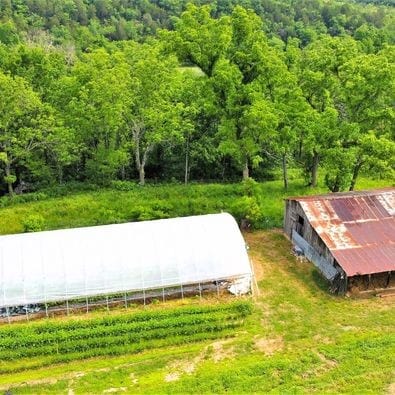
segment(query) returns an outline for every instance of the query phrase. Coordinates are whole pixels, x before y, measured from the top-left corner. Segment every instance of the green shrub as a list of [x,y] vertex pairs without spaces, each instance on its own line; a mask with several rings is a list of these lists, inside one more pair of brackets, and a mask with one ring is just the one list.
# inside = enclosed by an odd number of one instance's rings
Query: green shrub
[[246,220],[254,229],[259,223],[263,217],[261,208],[256,198],[254,197],[244,196],[236,201],[231,207],[231,212],[238,222],[241,223]]
[[135,190],[138,186],[138,184],[136,184],[136,182],[127,181],[115,180],[111,182],[111,187],[116,190],[123,191],[131,191]]
[[45,221],[43,217],[41,215],[37,214],[31,214],[33,215],[29,215],[26,219],[24,219],[22,223],[24,233],[31,232],[36,232],[41,231],[45,229]]
[[96,222],[98,225],[103,224],[109,224],[120,223],[125,222],[125,219],[114,210],[105,208],[104,207],[99,209],[96,213]]
[[244,195],[250,197],[255,197],[259,195],[259,184],[252,178],[250,177],[242,181],[242,187]]

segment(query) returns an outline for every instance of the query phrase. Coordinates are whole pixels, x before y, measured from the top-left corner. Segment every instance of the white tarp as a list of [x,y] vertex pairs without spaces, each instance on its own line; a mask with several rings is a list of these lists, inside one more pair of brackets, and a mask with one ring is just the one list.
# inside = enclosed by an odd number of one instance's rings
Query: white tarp
[[0,307],[60,301],[80,297],[190,284],[252,275],[244,241],[236,222],[230,214],[218,214],[121,224],[51,231],[14,235],[0,236]]

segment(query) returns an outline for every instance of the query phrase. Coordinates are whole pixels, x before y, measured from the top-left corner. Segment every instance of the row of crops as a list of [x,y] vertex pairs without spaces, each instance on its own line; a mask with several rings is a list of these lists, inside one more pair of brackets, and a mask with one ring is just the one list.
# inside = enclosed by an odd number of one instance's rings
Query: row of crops
[[135,353],[154,348],[194,342],[233,335],[235,329],[243,324],[244,318],[252,312],[251,302],[243,301],[210,306],[193,306],[157,311],[148,311],[118,315],[92,319],[60,321],[44,321],[25,324],[11,325],[0,327],[0,374],[32,367],[45,366],[50,364],[105,355],[117,355],[127,353]]

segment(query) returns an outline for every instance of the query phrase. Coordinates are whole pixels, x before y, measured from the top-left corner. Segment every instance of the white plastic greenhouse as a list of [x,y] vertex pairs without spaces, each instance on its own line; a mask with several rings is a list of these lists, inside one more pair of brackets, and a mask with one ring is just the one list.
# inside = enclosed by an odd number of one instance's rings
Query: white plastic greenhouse
[[23,306],[73,300],[102,295],[111,295],[126,292],[144,292],[148,290],[158,290],[158,295],[170,287],[181,287],[195,284],[200,290],[201,284],[208,283],[216,284],[223,281],[233,293],[241,293],[249,289],[251,282],[251,269],[243,238],[235,220],[230,214],[218,214],[90,227],[3,236],[0,237],[0,308],[4,310],[12,306]]

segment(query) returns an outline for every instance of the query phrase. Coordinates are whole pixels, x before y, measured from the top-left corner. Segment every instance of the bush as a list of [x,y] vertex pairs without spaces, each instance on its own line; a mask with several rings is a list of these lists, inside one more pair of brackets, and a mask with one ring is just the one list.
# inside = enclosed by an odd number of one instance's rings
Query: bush
[[25,219],[24,219],[22,223],[23,227],[23,231],[26,233],[29,232],[36,232],[41,231],[43,230],[45,226],[45,221],[44,219],[41,215],[35,214],[31,215],[30,215]]
[[87,160],[86,165],[86,172],[87,178],[102,186],[107,186],[111,185],[111,181],[115,179],[118,172],[122,167],[127,165],[129,158],[127,152],[119,150],[112,151],[107,149],[103,147],[99,147],[94,157]]
[[130,191],[135,190],[138,185],[136,182],[127,181],[115,180],[111,182],[111,187],[116,190],[123,191]]
[[259,184],[252,178],[250,177],[242,181],[242,186],[244,195],[249,197],[253,197],[258,196],[259,192]]
[[104,207],[99,209],[96,213],[96,224],[98,225],[105,224],[109,224],[120,223],[125,222],[125,219],[118,213],[114,210],[105,208]]
[[247,223],[242,227],[246,227],[246,225],[251,225],[254,229],[262,219],[263,215],[262,216],[262,211],[256,198],[252,197],[245,196],[239,199],[232,205],[231,209],[231,213],[237,220],[241,224],[246,221]]

